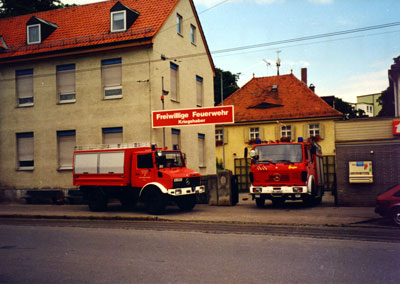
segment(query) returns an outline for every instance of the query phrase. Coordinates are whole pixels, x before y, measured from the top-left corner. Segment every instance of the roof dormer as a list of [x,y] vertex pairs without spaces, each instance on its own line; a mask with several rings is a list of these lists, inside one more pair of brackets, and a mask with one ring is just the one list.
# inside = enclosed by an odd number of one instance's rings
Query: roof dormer
[[57,25],[46,21],[37,17],[34,16],[30,18],[30,20],[26,23],[27,37],[27,43],[28,45],[33,44],[37,44],[43,42],[51,33],[55,31],[58,27]]
[[128,30],[139,16],[139,12],[136,11],[129,8],[122,4],[118,1],[110,10],[110,28],[111,32],[122,32]]

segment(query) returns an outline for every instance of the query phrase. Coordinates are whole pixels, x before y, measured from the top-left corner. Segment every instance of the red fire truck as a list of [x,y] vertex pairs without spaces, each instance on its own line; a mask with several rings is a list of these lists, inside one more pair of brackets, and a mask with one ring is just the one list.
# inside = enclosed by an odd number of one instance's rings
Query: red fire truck
[[250,153],[252,159],[251,166],[250,181],[251,179],[250,193],[255,200],[257,207],[264,207],[266,199],[270,199],[274,205],[282,205],[287,200],[302,200],[307,203],[312,204],[317,204],[321,202],[324,191],[323,163],[322,158],[321,148],[316,142],[303,142],[303,138],[299,138],[299,142],[282,142],[262,143],[254,146]]
[[74,152],[73,167],[73,184],[79,187],[91,211],[106,211],[108,200],[118,198],[123,206],[132,207],[138,201],[144,202],[149,213],[154,214],[162,214],[168,201],[173,201],[183,210],[188,211],[194,208],[196,201],[196,195],[205,192],[205,187],[200,184],[200,174],[186,167],[184,158],[180,150],[157,149],[155,145],[145,145],[138,143],[133,144],[106,145],[96,146],[77,146]]

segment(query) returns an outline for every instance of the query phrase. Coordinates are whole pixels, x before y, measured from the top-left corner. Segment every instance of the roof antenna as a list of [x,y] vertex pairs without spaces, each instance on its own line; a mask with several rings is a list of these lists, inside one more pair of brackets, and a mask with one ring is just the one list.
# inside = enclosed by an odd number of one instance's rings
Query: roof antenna
[[279,57],[279,52],[280,54],[281,50],[277,50],[277,57],[278,57],[276,62],[277,70],[277,76],[279,76],[279,69],[281,64],[280,63],[281,61]]
[[264,59],[262,60],[266,63],[267,69],[267,77],[268,75],[268,68],[271,64],[271,63]]

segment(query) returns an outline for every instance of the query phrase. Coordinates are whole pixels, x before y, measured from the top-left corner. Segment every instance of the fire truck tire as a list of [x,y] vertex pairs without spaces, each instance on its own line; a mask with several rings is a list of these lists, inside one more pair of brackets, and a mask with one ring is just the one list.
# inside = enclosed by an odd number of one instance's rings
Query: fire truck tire
[[265,197],[262,197],[254,199],[256,200],[256,206],[259,208],[263,208],[265,205]]
[[148,213],[154,215],[161,215],[165,213],[165,204],[164,199],[162,194],[159,189],[151,188],[146,194],[146,208]]
[[99,190],[94,191],[96,192],[90,192],[88,195],[88,206],[91,211],[95,212],[99,212],[106,211],[107,207],[107,198],[103,192]]
[[183,211],[190,211],[195,207],[196,203],[196,195],[192,194],[193,195],[182,196],[177,198],[176,202],[178,207]]

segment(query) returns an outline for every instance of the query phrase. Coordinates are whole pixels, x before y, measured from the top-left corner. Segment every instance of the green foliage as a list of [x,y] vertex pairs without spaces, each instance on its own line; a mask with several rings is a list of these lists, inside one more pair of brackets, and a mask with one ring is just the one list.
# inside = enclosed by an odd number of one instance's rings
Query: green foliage
[[381,95],[378,99],[378,103],[383,107],[377,116],[380,117],[394,117],[394,93],[393,86],[389,86],[386,90],[382,91]]
[[28,14],[37,12],[44,11],[72,6],[75,5],[65,5],[59,0],[0,0],[0,18],[13,17],[15,16]]
[[239,80],[240,73],[234,74],[233,74],[229,71],[223,71],[222,69],[216,68],[216,73],[214,79],[214,104],[217,105],[221,103],[221,75],[222,73],[223,85],[223,99],[226,99],[228,97],[237,90],[240,88],[237,84],[238,78]]
[[343,101],[342,99],[335,97],[334,102],[334,108],[339,111],[343,113],[344,117],[348,119],[349,118],[356,118],[367,117],[367,116],[364,111],[365,110],[357,110],[352,106],[348,103]]

